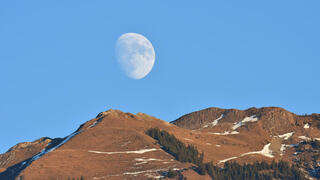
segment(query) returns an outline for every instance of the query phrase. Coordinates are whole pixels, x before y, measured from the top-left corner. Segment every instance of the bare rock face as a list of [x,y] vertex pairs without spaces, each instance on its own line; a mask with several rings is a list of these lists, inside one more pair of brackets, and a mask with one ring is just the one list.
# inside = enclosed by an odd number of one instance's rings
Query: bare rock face
[[191,113],[185,115],[170,123],[172,123],[183,128],[192,130],[201,128],[203,124],[210,122],[212,122],[216,119],[220,117],[225,111],[224,109],[214,108],[209,108],[199,111],[198,111]]
[[14,146],[8,150],[8,152],[13,151],[21,150],[23,149],[32,147],[38,145],[44,144],[46,145],[51,142],[51,138],[46,137],[42,137],[44,138],[41,138],[32,142],[26,142],[20,143]]
[[281,108],[278,108],[273,107],[269,108],[262,108],[260,113],[262,113],[260,117],[263,124],[263,129],[264,129],[269,132],[273,135],[283,134],[289,131],[293,131],[294,128],[296,123],[296,115]]

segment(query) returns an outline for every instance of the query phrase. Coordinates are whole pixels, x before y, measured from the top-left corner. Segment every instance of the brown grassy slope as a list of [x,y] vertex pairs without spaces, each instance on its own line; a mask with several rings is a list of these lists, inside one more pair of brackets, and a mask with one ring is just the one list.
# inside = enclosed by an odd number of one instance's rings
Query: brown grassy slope
[[[232,109],[228,110],[212,108],[186,115],[175,121],[171,124],[140,112],[136,115],[115,110],[111,110],[101,113],[95,118],[83,124],[77,131],[79,134],[75,136],[61,147],[47,154],[35,161],[20,173],[18,177],[23,176],[25,180],[32,179],[64,179],[83,176],[87,179],[144,179],[153,178],[159,175],[158,171],[165,170],[169,168],[184,168],[192,166],[175,161],[173,157],[162,150],[158,144],[151,138],[144,133],[147,129],[153,127],[158,127],[171,133],[186,144],[192,144],[196,146],[200,152],[204,152],[205,156],[205,162],[213,161],[215,163],[231,157],[238,157],[234,160],[240,162],[253,162],[259,160],[264,160],[269,161],[281,159],[291,161],[293,156],[293,149],[288,147],[281,157],[279,150],[282,144],[294,144],[300,141],[299,136],[303,135],[312,138],[320,138],[320,133],[318,127],[320,119],[318,114],[314,114],[310,116],[298,116],[283,109],[271,107],[258,109],[252,108],[244,111]],[[255,115],[260,119],[258,121],[247,123],[235,130],[240,134],[228,135],[217,135],[212,133],[222,133],[226,131],[232,131],[232,126],[246,117],[252,116]],[[240,155],[244,153],[263,150],[261,149],[270,142],[275,157],[272,158],[256,154],[239,157]],[[153,148],[157,150],[139,154],[123,153],[126,152]],[[210,123],[221,116],[224,113],[223,117],[215,127],[210,126],[202,128],[205,125]],[[286,140],[275,136],[294,131],[293,136]],[[204,178],[191,171],[183,173],[190,178]],[[89,151],[108,152],[122,152],[113,154],[94,153]],[[307,129],[303,128],[306,123],[310,123],[310,128]]]
[[[170,132],[176,132],[180,134],[184,134],[188,131],[177,127],[173,125],[152,117],[140,113],[136,115],[115,110],[110,110],[83,125],[78,131],[82,132],[75,136],[64,145],[52,152],[35,161],[19,175],[31,180],[56,178],[63,179],[63,178],[84,176],[87,180],[92,178],[101,179],[147,179],[159,175],[157,171],[162,170],[168,170],[168,168],[185,168],[191,165],[185,164],[175,161],[172,156],[163,151],[155,141],[144,133],[149,127],[159,127]],[[117,153],[113,154],[102,154],[90,152],[90,151],[107,152],[119,152],[136,151],[142,149],[157,149],[154,151],[138,154]],[[88,127],[94,123],[99,119],[100,122],[91,128]],[[152,159],[145,164],[142,159]]]

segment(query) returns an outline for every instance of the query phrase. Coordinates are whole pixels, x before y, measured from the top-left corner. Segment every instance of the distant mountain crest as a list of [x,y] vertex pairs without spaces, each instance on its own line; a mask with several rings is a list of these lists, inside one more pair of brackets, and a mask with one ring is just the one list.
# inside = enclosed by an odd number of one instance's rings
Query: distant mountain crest
[[308,124],[319,125],[318,115],[317,114],[302,116],[296,115],[282,108],[276,107],[265,107],[263,108],[252,108],[245,110],[229,109],[213,108],[209,108],[184,115],[176,120],[171,122],[172,123],[180,127],[192,130],[196,130],[215,127],[219,127],[221,131],[222,130],[234,130],[243,127],[252,127],[250,122],[259,121],[261,128],[268,132],[272,134],[280,134],[292,129],[303,126],[308,123]]

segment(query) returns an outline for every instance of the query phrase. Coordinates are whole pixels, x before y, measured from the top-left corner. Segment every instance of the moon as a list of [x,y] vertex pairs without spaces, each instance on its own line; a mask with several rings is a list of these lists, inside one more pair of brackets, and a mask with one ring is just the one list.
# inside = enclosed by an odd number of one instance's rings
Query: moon
[[148,75],[152,69],[154,65],[155,61],[155,52],[153,47],[151,43],[147,38],[140,34],[134,33],[125,33],[118,38],[115,46],[115,50],[116,56],[118,63],[123,71],[125,72],[128,77],[135,79],[141,79]]

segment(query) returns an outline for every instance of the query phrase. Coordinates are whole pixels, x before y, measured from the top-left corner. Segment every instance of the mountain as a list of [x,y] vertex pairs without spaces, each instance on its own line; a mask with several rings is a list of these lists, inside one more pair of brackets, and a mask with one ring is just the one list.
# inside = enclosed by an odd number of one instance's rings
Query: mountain
[[[215,141],[206,145],[214,145],[221,150],[217,150],[208,149],[200,144],[196,144],[200,149],[204,149],[205,154],[212,160],[218,164],[233,160],[241,163],[258,161],[263,160],[267,161],[278,160],[283,160],[299,166],[307,174],[320,178],[320,149],[316,146],[312,146],[312,142],[318,144],[320,141],[320,114],[302,115],[297,115],[282,108],[276,107],[265,107],[260,109],[252,108],[246,110],[210,108],[194,112],[185,115],[170,123],[179,127],[191,130],[191,132],[199,135],[200,142]],[[213,139],[206,139],[209,133]]]
[[[317,143],[320,137],[320,115],[316,114],[300,116],[277,107],[253,108],[245,110],[210,108],[185,115],[170,123],[142,113],[135,114],[127,113],[117,110],[110,110],[98,114],[96,118],[90,120],[81,125],[77,130],[64,138],[41,138],[33,142],[19,143],[0,156],[0,179],[6,180],[17,179],[31,180],[80,178],[91,179],[155,179],[162,178],[170,170],[179,170],[183,177],[190,179],[210,179],[209,175],[201,175],[196,172],[192,163],[180,162],[167,151],[154,139],[146,134],[147,130],[155,127],[168,132],[184,143],[195,146],[199,152],[204,152],[204,162],[212,161],[214,165],[221,166],[228,161],[235,161],[239,163],[252,163],[256,161],[264,161],[269,162],[282,160],[296,165],[307,174],[311,176],[317,176],[320,159]],[[309,161],[308,166],[303,162]]]

